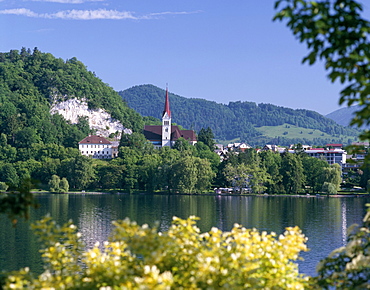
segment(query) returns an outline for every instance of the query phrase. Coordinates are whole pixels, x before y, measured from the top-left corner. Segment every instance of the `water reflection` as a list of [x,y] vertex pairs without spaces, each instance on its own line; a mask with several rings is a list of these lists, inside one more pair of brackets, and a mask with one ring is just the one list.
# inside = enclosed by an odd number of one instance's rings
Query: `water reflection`
[[347,227],[348,229],[347,220],[347,216],[346,203],[344,202],[342,202],[341,211],[342,209],[342,217],[341,215],[342,221],[342,245],[344,246],[346,244],[347,234]]
[[[49,212],[58,223],[62,224],[71,219],[77,225],[88,248],[92,247],[97,241],[101,243],[107,240],[112,228],[112,221],[128,217],[140,224],[146,223],[152,226],[158,221],[160,231],[166,231],[170,227],[173,215],[183,218],[193,215],[201,217],[198,226],[202,232],[208,231],[214,226],[228,232],[236,222],[247,228],[254,228],[270,232],[283,233],[286,227],[298,225],[309,239],[307,244],[311,251],[300,255],[306,260],[300,263],[300,272],[315,276],[315,267],[319,260],[326,256],[334,249],[344,245],[346,241],[346,228],[353,223],[360,223],[365,213],[365,203],[370,202],[370,198],[356,198],[296,197],[263,196],[259,197],[224,196],[185,196],[141,195],[74,195],[44,195],[38,197],[42,208],[31,212],[31,221],[37,220]],[[3,221],[0,225],[0,269],[15,270],[25,266],[41,270],[37,241],[29,229],[29,223],[22,223],[14,230],[9,223]]]

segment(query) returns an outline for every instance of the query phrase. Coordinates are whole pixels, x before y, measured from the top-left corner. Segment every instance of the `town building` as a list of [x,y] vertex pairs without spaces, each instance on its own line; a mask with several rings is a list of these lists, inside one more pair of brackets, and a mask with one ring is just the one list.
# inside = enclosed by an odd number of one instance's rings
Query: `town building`
[[231,151],[244,152],[248,149],[253,148],[247,144],[243,142],[239,143],[241,142],[237,142],[235,143],[230,143],[227,145],[228,151]]
[[331,149],[317,148],[313,148],[311,149],[303,151],[310,157],[320,158],[326,161],[330,164],[334,164],[336,163],[342,166],[346,163],[346,156],[347,154],[345,150],[341,149]]
[[[89,156],[95,159],[110,159],[113,157],[112,150],[112,143],[103,137],[94,135],[90,135],[79,142],[79,150],[83,156]],[[113,156],[116,157],[118,156]]]
[[168,88],[166,90],[165,103],[164,110],[162,114],[162,125],[146,125],[144,128],[143,133],[147,140],[149,140],[157,149],[165,146],[172,147],[179,138],[183,138],[193,145],[197,142],[196,135],[193,130],[182,130],[177,126],[171,125],[171,114],[170,105],[169,101]]
[[[307,145],[302,146],[303,151],[310,157],[319,158],[326,161],[330,164],[338,163],[341,167],[345,167],[346,162],[347,158],[347,152],[342,148],[342,144],[327,144],[325,148],[312,148]],[[278,152],[281,154],[286,152],[289,153],[293,153],[297,152],[293,149],[288,149],[274,145],[265,145],[262,149],[262,151],[269,151]],[[290,147],[293,148],[293,146]]]
[[287,151],[287,148],[277,146],[277,145],[266,144],[261,150],[264,151],[270,151],[274,152],[283,153]]

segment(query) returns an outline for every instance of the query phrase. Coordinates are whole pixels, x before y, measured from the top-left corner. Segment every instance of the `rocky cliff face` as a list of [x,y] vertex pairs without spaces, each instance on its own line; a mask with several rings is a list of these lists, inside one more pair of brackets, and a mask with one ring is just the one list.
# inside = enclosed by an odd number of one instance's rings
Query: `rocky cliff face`
[[90,128],[96,130],[96,134],[101,136],[108,137],[111,133],[122,132],[127,134],[131,134],[132,130],[124,127],[120,122],[112,118],[111,115],[102,109],[94,110],[89,109],[86,101],[75,98],[62,102],[53,104],[50,111],[51,114],[55,114],[57,113],[63,116],[67,120],[74,124],[78,122],[78,117],[87,117],[89,121]]

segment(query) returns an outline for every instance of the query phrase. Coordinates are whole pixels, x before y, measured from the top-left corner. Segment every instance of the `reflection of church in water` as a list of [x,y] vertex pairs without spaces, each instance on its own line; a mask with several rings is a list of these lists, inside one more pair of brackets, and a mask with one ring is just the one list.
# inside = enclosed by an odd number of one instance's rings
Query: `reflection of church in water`
[[167,87],[166,92],[165,103],[164,110],[162,114],[162,125],[146,125],[143,132],[144,136],[153,144],[155,148],[160,148],[164,146],[172,147],[177,140],[182,137],[186,140],[188,140],[190,144],[194,145],[197,141],[195,132],[192,130],[182,130],[177,126],[171,125],[171,114],[169,100],[168,89]]

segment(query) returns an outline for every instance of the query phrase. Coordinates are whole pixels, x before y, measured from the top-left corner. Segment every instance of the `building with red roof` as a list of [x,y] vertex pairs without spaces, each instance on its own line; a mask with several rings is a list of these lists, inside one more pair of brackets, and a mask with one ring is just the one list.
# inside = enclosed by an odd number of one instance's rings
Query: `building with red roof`
[[171,123],[171,113],[168,92],[168,88],[166,88],[165,104],[163,113],[162,114],[162,125],[146,125],[144,128],[143,133],[147,140],[148,140],[153,144],[155,148],[160,148],[164,146],[172,147],[176,141],[181,137],[189,141],[190,144],[194,145],[197,141],[195,132],[192,130],[182,130],[177,126],[173,126]]

